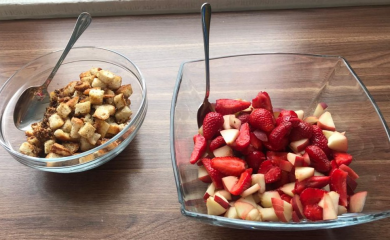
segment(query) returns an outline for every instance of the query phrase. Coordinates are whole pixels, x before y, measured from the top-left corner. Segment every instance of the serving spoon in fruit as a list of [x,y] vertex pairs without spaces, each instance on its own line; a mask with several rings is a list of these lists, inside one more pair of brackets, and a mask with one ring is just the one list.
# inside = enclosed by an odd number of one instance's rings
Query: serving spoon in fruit
[[209,34],[210,30],[211,12],[211,7],[209,3],[204,3],[201,7],[202,25],[203,33],[204,47],[205,59],[206,81],[206,88],[205,97],[202,104],[200,106],[197,113],[197,121],[198,127],[201,127],[204,119],[207,114],[208,113],[212,111],[212,107],[209,101],[208,100],[210,89],[210,78],[209,55]]
[[67,45],[55,66],[46,81],[40,86],[31,87],[25,90],[19,98],[16,104],[13,117],[15,126],[20,130],[25,130],[29,128],[31,124],[40,121],[43,117],[47,107],[50,101],[50,97],[47,88],[57,72],[62,63],[73,46],[78,39],[88,27],[91,23],[92,19],[89,13],[84,12],[79,15],[71,36]]

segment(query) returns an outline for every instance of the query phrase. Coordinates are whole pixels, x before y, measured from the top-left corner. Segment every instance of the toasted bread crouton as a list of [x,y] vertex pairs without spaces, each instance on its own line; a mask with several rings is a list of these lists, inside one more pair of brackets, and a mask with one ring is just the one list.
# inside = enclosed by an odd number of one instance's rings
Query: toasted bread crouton
[[103,102],[104,90],[96,89],[91,89],[89,93],[90,99],[91,104],[96,104],[101,105]]
[[117,95],[114,98],[114,102],[117,109],[120,109],[126,106],[126,99],[124,97],[123,93],[121,93]]
[[108,81],[107,87],[113,90],[115,90],[119,88],[121,86],[122,82],[122,78],[119,76],[115,76],[113,80],[109,82]]
[[97,75],[99,80],[100,80],[106,84],[108,84],[114,80],[115,76],[113,73],[107,70],[100,70]]
[[44,152],[45,154],[49,154],[51,151],[51,146],[56,142],[53,140],[47,140],[44,144]]
[[39,147],[41,143],[38,139],[38,138],[34,136],[31,136],[27,138],[27,142],[37,147]]
[[112,124],[109,124],[109,127],[106,133],[105,137],[111,137],[119,133],[120,132],[120,128],[118,124],[114,123],[110,123]]
[[95,158],[94,154],[89,154],[89,155],[79,158],[79,163],[84,163],[94,160]]
[[116,112],[115,117],[118,122],[123,123],[127,122],[130,118],[130,117],[132,114],[132,112],[128,106],[126,106]]
[[126,84],[128,85],[123,85],[118,88],[115,92],[117,94],[123,93],[123,94],[125,98],[129,98],[133,92],[131,84]]
[[61,118],[66,119],[68,116],[72,111],[72,110],[67,104],[62,102],[63,103],[60,103],[56,109],[57,113]]
[[49,120],[49,127],[53,130],[55,130],[63,126],[64,124],[64,122],[60,116],[56,113],[52,115],[51,115],[48,120]]
[[93,117],[89,114],[86,115],[82,118],[81,118],[85,124],[86,122],[87,124],[87,122],[91,124],[92,125],[94,125],[94,121]]
[[91,102],[89,101],[84,101],[86,102],[78,103],[76,104],[75,109],[75,115],[84,115],[90,113],[91,109]]
[[54,133],[55,138],[61,141],[70,141],[73,139],[71,138],[69,133],[65,132],[61,129],[57,129]]
[[130,99],[126,99],[126,105],[129,106],[131,105],[131,100]]
[[[62,157],[61,155],[51,152],[47,154],[46,157],[47,158],[58,158]],[[52,166],[53,166],[57,163],[51,162],[47,162],[47,166],[49,167]]]
[[37,147],[33,145],[28,142],[23,142],[19,149],[19,150],[21,153],[32,157],[36,157],[38,156],[38,152]]
[[65,87],[63,91],[64,95],[68,96],[72,96],[70,95],[74,94],[75,90],[75,87],[78,81],[73,81],[71,82]]
[[57,96],[55,92],[53,91],[49,93],[50,101],[53,102],[57,101]]
[[62,145],[69,150],[72,154],[76,153],[79,149],[80,148],[80,144],[78,143],[70,142],[66,142],[68,143],[63,143]]
[[91,86],[89,82],[85,81],[84,82],[82,81],[78,81],[75,86],[74,85],[75,90],[82,92],[87,89],[90,88],[91,88]]
[[[119,142],[118,141],[114,141],[105,148],[107,151],[110,151],[117,147],[119,144]],[[102,145],[111,139],[103,138],[101,142]]]
[[62,156],[69,156],[73,154],[66,148],[62,145],[57,143],[54,143],[51,147],[51,152],[55,153]]
[[93,75],[97,75],[97,73],[101,70],[103,69],[101,68],[93,67],[95,68],[92,68],[88,71]]
[[80,136],[87,139],[92,137],[94,134],[96,130],[91,124],[87,122],[88,123],[85,123],[83,127],[82,126],[78,132]]
[[98,119],[95,120],[95,125],[94,125],[96,129],[96,132],[100,134],[102,138],[104,138],[110,126],[106,121]]
[[111,105],[105,104],[106,105],[101,105],[97,107],[93,115],[93,117],[100,118],[98,119],[105,120],[109,118],[109,117],[115,113],[115,107]]
[[100,80],[101,79],[95,78],[94,78],[91,84],[92,87],[100,87],[101,89],[105,89],[107,88],[107,84]]
[[67,133],[70,133],[71,131],[72,126],[71,122],[69,118],[68,117],[65,121],[64,125],[62,126],[62,130]]
[[27,137],[34,136],[34,131],[31,129],[29,129],[25,131],[25,134]]
[[105,92],[104,98],[106,103],[109,104],[113,105],[114,104],[114,100],[115,94],[112,90],[108,89]]
[[100,139],[101,135],[97,133],[94,133],[93,136],[87,139],[90,144],[95,145],[96,145],[97,141]]
[[87,76],[80,79],[80,81],[85,82],[87,82],[91,85],[93,81],[93,79],[96,77],[93,75],[89,76]]
[[80,129],[84,124],[84,123],[81,119],[73,117],[71,120],[72,128],[71,127],[70,137],[74,139],[77,139],[81,136],[78,133],[78,132]]
[[88,77],[92,75],[90,71],[89,70],[85,72],[84,72],[79,75],[80,80],[81,79],[85,77]]
[[78,103],[79,97],[77,96],[72,97],[69,101],[66,102],[66,106],[67,105],[73,110],[74,110],[77,103]]
[[87,151],[95,147],[93,146],[95,145],[90,144],[88,140],[82,137],[80,139],[80,150],[84,152],[85,151]]

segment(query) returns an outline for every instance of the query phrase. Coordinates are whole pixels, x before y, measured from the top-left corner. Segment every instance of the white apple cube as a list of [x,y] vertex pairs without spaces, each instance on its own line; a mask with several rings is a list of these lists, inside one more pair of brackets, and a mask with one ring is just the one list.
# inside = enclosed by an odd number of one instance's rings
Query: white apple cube
[[276,191],[267,191],[260,195],[260,199],[261,199],[260,203],[262,207],[267,208],[272,207],[272,198],[276,198],[281,199],[281,198],[278,192]]
[[310,167],[296,167],[295,170],[295,178],[299,181],[301,181],[310,177],[314,176],[314,168]]
[[261,221],[261,215],[258,209],[256,208],[254,208],[246,215],[245,220],[256,221]]
[[299,119],[303,120],[304,115],[304,111],[302,110],[298,110],[294,112],[297,114],[297,115]]
[[234,143],[237,138],[239,134],[239,130],[237,129],[226,129],[228,130],[224,130],[220,131],[220,133],[224,139],[226,143],[227,144],[229,145]]
[[242,219],[246,219],[247,214],[253,209],[255,208],[250,204],[246,202],[242,201],[236,201],[234,206],[236,210],[238,217]]
[[212,182],[208,187],[203,197],[204,200],[206,201],[209,197],[214,196],[215,192],[215,186]]
[[260,187],[258,183],[257,183],[253,185],[247,189],[243,192],[241,194],[242,197],[246,197],[255,193],[259,191],[260,189]]
[[362,191],[364,192],[360,192],[356,193],[350,197],[350,201],[349,208],[350,212],[355,213],[357,213],[362,212],[364,207],[367,195],[367,191]]
[[224,119],[223,128],[225,130],[233,128],[230,126],[230,116],[234,116],[235,118],[235,115],[224,115],[223,118]]
[[226,145],[224,146],[223,146],[214,150],[213,153],[213,154],[215,157],[219,157],[234,156],[233,151],[231,147],[227,145]]
[[224,216],[228,218],[235,219],[239,219],[237,212],[235,207],[230,207],[226,212]]
[[232,189],[234,185],[238,182],[238,178],[234,176],[226,176],[228,177],[223,177],[222,180],[223,185],[225,190],[228,190],[226,191],[231,192]]
[[272,205],[274,209],[275,213],[280,221],[285,222],[289,222],[292,218],[292,213],[293,209],[291,204],[281,199],[276,198],[272,198],[271,201],[272,201]]
[[297,153],[295,154],[302,152],[300,151],[304,151],[307,146],[309,146],[310,142],[309,139],[302,139],[300,140],[291,142],[290,145],[291,150],[295,153]]
[[227,209],[222,206],[214,200],[214,197],[209,197],[206,202],[207,212],[210,215],[215,215],[217,216],[225,213]]
[[293,192],[292,191],[294,190],[295,186],[295,182],[291,182],[291,183],[284,184],[281,188],[280,186],[280,190],[284,192],[286,194],[292,197],[294,196]]
[[326,138],[329,139],[330,136],[334,134],[332,133],[336,133],[334,131],[324,130],[322,130],[323,133]]
[[318,126],[323,130],[335,131],[335,125],[332,117],[330,112],[325,112],[319,117],[317,125]]
[[265,188],[266,186],[265,181],[264,174],[253,174],[251,177],[252,181],[252,185],[258,184],[260,186],[259,193],[263,193],[265,192]]
[[326,193],[323,197],[323,220],[326,220],[337,219],[337,214],[338,210],[334,205],[332,200],[330,196]]
[[222,189],[224,190],[217,190],[214,195],[216,196],[219,195],[217,196],[222,196],[229,201],[232,200],[232,196],[231,196],[230,192],[226,191],[228,190]]
[[300,219],[304,218],[303,210],[303,206],[300,200],[300,196],[298,195],[294,195],[292,199],[292,206],[294,210],[297,214]]
[[313,125],[313,124],[317,124],[318,120],[318,117],[312,116],[308,116],[310,117],[306,117],[303,121]]
[[199,166],[198,169],[198,179],[203,182],[207,183],[211,183],[211,178],[206,170],[204,166]]
[[214,199],[215,203],[216,202],[226,209],[227,209],[231,206],[230,205],[227,199],[225,198],[220,194],[215,194]]
[[241,125],[241,120],[238,119],[238,117],[237,119],[235,115],[229,115],[230,117],[229,116],[229,121],[230,127],[236,129],[240,129]]
[[270,222],[278,221],[278,216],[277,216],[273,207],[268,207],[270,208],[265,208],[259,209],[260,214],[261,212],[262,220],[265,221],[272,221]]
[[338,206],[338,215],[341,215],[348,212],[347,208],[343,206],[339,205]]
[[346,152],[348,148],[348,141],[345,135],[342,134],[338,132],[336,132],[330,136],[328,140],[328,147],[333,150],[341,152]]
[[324,112],[327,107],[328,107],[326,103],[320,102],[322,103],[318,103],[315,110],[313,114],[313,116],[318,117],[320,117]]

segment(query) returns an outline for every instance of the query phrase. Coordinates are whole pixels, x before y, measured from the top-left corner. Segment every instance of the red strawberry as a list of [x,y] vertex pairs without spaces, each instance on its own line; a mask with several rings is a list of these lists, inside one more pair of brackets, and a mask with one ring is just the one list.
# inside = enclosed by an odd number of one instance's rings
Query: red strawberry
[[306,218],[312,221],[316,221],[323,220],[323,210],[320,206],[316,205],[308,205],[304,207],[304,212],[303,212]]
[[194,164],[202,157],[205,152],[207,147],[206,140],[202,135],[198,134],[193,137],[194,143],[194,148],[191,155],[190,159],[190,163],[193,164]]
[[237,157],[233,157],[230,156],[226,157],[216,157],[211,160],[211,166],[215,169],[224,174],[228,176],[240,176],[241,173],[246,170],[245,165],[245,161]]
[[280,195],[281,199],[289,203],[291,203],[292,197],[284,193],[283,193],[281,194]]
[[203,136],[204,136],[206,140],[211,140],[216,134],[223,125],[224,121],[222,114],[214,112],[209,112],[205,117],[203,121]]
[[248,169],[247,169],[241,174],[240,178],[236,184],[233,187],[230,192],[231,194],[236,195],[240,195],[240,194],[251,186],[251,181],[252,169],[250,168]]
[[346,179],[347,187],[347,195],[353,195],[355,190],[356,190],[357,184],[358,183],[349,176],[348,175]]
[[340,166],[339,164],[339,169],[340,169],[348,173],[348,176],[352,178],[354,180],[358,179],[359,177],[359,175],[352,169],[346,165],[342,164]]
[[335,169],[338,169],[338,166],[335,160],[331,160],[333,161],[330,161],[331,167],[331,169],[328,175],[330,176]]
[[349,174],[339,169],[335,169],[330,176],[330,189],[333,191],[335,191],[340,195],[339,200],[339,204],[345,207],[347,207],[348,204],[347,199],[347,185],[346,180],[348,175]]
[[287,158],[288,152],[279,152],[271,151],[267,151],[266,154],[267,159],[272,160],[274,159],[287,160]]
[[297,114],[293,111],[291,110],[282,110],[279,115],[278,117],[289,116],[293,117],[298,118]]
[[341,165],[343,164],[348,166],[352,161],[352,156],[349,154],[348,153],[334,152],[333,155],[334,159],[339,167]]
[[282,172],[280,168],[275,166],[274,166],[266,172],[264,176],[265,180],[265,181],[267,184],[275,182],[281,179]]
[[250,134],[250,144],[256,149],[260,149],[262,148],[262,144],[261,139],[260,141],[252,131]]
[[294,194],[301,194],[302,191],[307,188],[318,188],[320,189],[326,186],[330,181],[330,177],[328,176],[315,176],[311,177],[301,181],[296,181],[294,190],[293,191]]
[[315,188],[306,188],[305,191],[304,189],[300,195],[300,199],[303,205],[303,206],[312,205],[318,204],[323,197],[323,195],[327,192],[323,190]]
[[281,147],[275,148],[277,147],[272,146],[269,142],[263,142],[264,147],[268,150],[271,151],[284,151],[285,149],[284,145],[285,146],[287,146],[289,142],[288,139],[289,138],[286,138],[282,139],[282,142]]
[[294,127],[298,126],[300,122],[301,122],[303,121],[298,118],[294,117],[290,115],[284,115],[286,116],[278,117],[276,120],[276,124],[277,126],[281,124],[283,122],[291,122],[293,127]]
[[307,138],[311,138],[313,134],[313,127],[310,123],[304,122],[300,122],[297,127],[294,127],[291,131],[290,135],[289,136],[290,141],[296,141]]
[[[258,150],[251,145],[248,146],[248,147],[241,151],[242,154],[246,156],[249,154],[251,154],[253,151]],[[233,149],[236,150],[238,149]]]
[[289,122],[282,122],[280,125],[273,129],[269,136],[269,142],[273,147],[278,149],[285,148],[287,144],[286,143],[285,138],[288,137],[289,134],[292,128],[292,124]]
[[272,113],[273,112],[273,108],[272,105],[271,100],[267,92],[264,92],[260,91],[256,97],[252,100],[252,106],[255,108],[262,108],[266,109]]
[[306,146],[305,152],[308,153],[308,154],[310,158],[310,163],[317,171],[325,173],[329,171],[331,168],[331,164],[323,150],[319,147],[317,146],[311,145],[307,147]]
[[275,120],[273,114],[269,111],[263,108],[258,108],[260,109],[254,109],[250,115],[249,118],[249,122],[254,128],[259,129],[266,132],[271,132],[274,128],[275,124]]
[[222,146],[226,145],[226,143],[222,136],[219,136],[217,137],[210,142],[209,149],[211,152],[218,148],[222,147]]
[[223,187],[222,178],[226,176],[222,174],[222,173],[215,169],[211,166],[211,159],[207,158],[204,158],[200,161],[202,161],[203,165],[206,169],[207,173],[208,173],[212,180],[212,181],[217,189],[223,189]]
[[243,123],[245,124],[242,124],[240,129],[239,131],[239,135],[236,140],[235,142],[236,144],[236,149],[240,151],[241,151],[248,147],[250,143],[250,133],[249,124],[247,123]]
[[322,131],[322,129],[315,125],[313,125],[312,128],[313,133],[311,139],[310,137],[311,144],[319,147],[324,151],[328,158],[331,158],[331,151],[328,146],[328,141],[326,137],[324,135]]
[[238,118],[241,122],[241,124],[243,124],[247,122],[248,122],[250,114],[248,113],[241,113],[241,114],[237,116],[237,120]]
[[236,113],[243,110],[247,109],[251,104],[250,102],[238,100],[228,99],[217,99],[216,102],[215,111],[223,115],[232,114]]
[[258,172],[259,173],[264,174],[268,172],[273,166],[272,162],[270,161],[272,160],[265,160],[267,161],[263,161],[260,165]]
[[286,184],[290,182],[289,176],[289,172],[283,170],[281,169],[283,168],[279,167],[281,170],[281,174],[279,180],[278,180],[273,183],[272,184],[272,189],[276,189],[281,187]]
[[259,151],[256,150],[251,153],[249,153],[246,157],[246,161],[248,165],[248,167],[253,169],[253,173],[255,174],[258,173],[259,168],[261,163],[265,160],[265,158],[264,154],[260,151]]

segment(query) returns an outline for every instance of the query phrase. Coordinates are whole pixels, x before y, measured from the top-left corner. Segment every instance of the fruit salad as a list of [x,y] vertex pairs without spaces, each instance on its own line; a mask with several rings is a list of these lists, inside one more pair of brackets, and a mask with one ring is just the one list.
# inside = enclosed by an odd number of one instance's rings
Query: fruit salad
[[213,104],[215,110],[205,116],[202,126],[194,137],[194,148],[190,158],[190,164],[198,164],[198,177],[200,181],[209,184],[203,198],[206,204],[208,214],[222,216],[230,218],[257,221],[264,221],[299,222],[303,220],[315,221],[336,219],[340,215],[348,212],[355,213],[362,211],[365,203],[367,191],[355,192],[357,185],[358,174],[350,167],[353,157],[347,153],[348,147],[347,133],[337,131],[332,116],[325,103],[319,103],[313,113],[306,117],[303,110],[274,109],[269,96],[267,92],[260,92],[251,102],[238,99],[219,99]]

